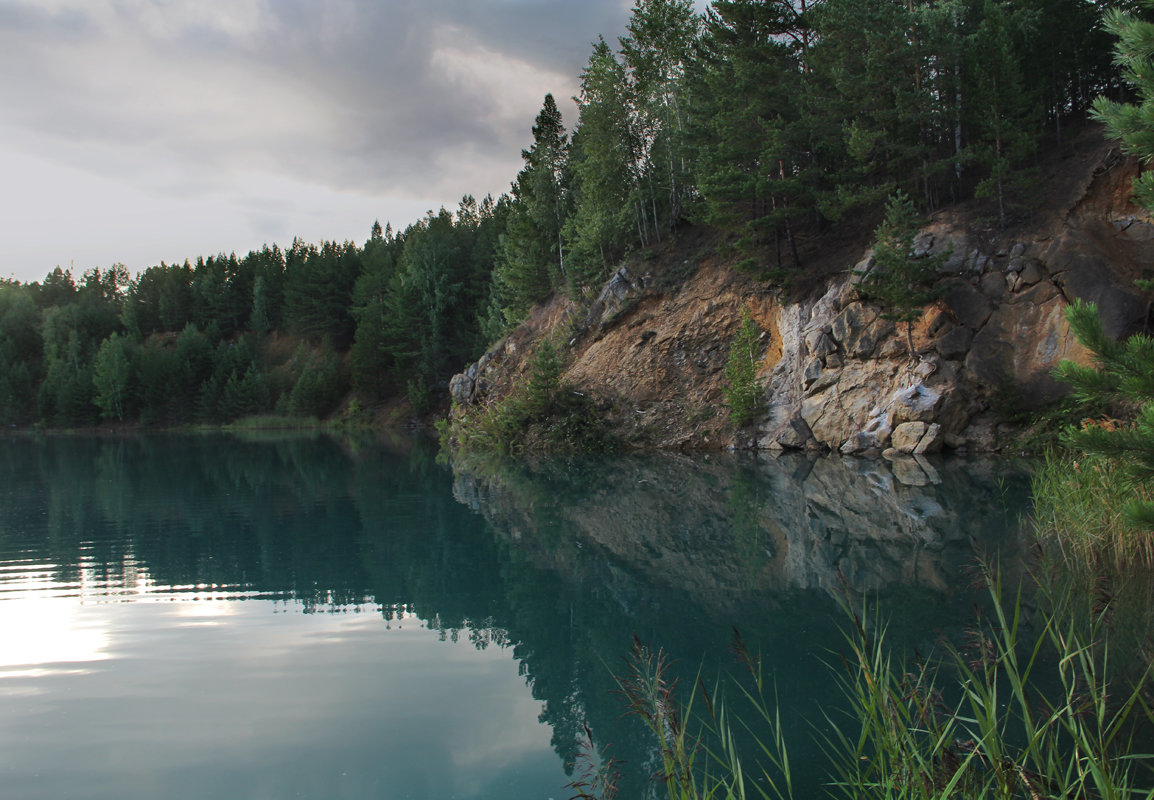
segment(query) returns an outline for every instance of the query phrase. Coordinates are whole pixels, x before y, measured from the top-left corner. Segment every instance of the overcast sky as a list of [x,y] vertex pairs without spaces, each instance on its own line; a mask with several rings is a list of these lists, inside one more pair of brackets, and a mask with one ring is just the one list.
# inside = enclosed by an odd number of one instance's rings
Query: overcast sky
[[0,277],[38,281],[57,265],[81,272],[122,262],[134,272],[149,265],[291,241],[365,240],[375,219],[402,229],[429,209],[454,208],[462,195],[507,192],[545,94],[552,91],[571,126],[576,79],[599,33],[615,44],[628,18],[633,0],[0,0]]

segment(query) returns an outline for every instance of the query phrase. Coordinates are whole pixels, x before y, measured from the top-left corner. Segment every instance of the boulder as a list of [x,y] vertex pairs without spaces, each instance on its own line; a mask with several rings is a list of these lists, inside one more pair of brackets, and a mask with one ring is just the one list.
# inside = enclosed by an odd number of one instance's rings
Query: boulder
[[897,391],[893,396],[891,402],[891,412],[895,423],[914,422],[929,422],[933,420],[944,399],[941,392],[927,387],[921,384],[916,385]]
[[926,430],[913,451],[915,455],[921,455],[935,453],[941,450],[944,442],[943,426],[937,423],[932,423],[927,426]]
[[802,401],[801,414],[818,442],[837,449],[849,439],[865,429],[876,416],[880,399],[889,397],[892,393],[901,368],[897,363],[885,361],[855,361],[848,361],[838,374],[838,380],[823,391],[811,394]]
[[899,453],[913,454],[929,427],[925,422],[915,421],[913,422],[905,422],[896,426],[893,430],[891,437],[891,447]]
[[1006,278],[1001,272],[987,272],[981,279],[979,283],[982,293],[994,300],[1000,299],[1004,294],[1007,288]]
[[1019,275],[1020,282],[1023,287],[1027,287],[1032,286],[1041,281],[1044,276],[1042,271],[1036,261],[1029,261],[1024,266]]
[[961,324],[975,331],[983,326],[993,312],[994,307],[990,300],[967,283],[959,283],[950,289],[943,298],[947,306]]
[[[459,405],[467,405],[470,401],[472,397],[475,385],[475,380],[467,372],[455,375],[450,379],[449,386],[450,393],[454,401]],[[477,365],[473,365],[472,369],[475,371]]]
[[775,450],[784,449],[805,449],[813,440],[813,435],[805,421],[799,415],[795,415],[784,424],[770,434],[762,437],[758,442],[758,448],[763,449]]
[[806,336],[806,345],[810,354],[816,357],[820,358],[835,352],[837,348],[836,344],[825,331],[820,330],[812,331]]
[[876,308],[856,301],[848,306],[831,323],[831,336],[841,347],[847,356],[857,359],[866,359],[873,355],[878,345],[895,331],[894,323],[881,317]]

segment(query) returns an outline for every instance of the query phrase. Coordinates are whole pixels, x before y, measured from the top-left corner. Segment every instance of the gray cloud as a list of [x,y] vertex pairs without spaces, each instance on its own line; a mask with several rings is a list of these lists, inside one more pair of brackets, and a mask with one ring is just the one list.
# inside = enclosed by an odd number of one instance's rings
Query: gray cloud
[[[566,101],[598,35],[611,39],[623,32],[632,2],[624,0],[0,0],[0,155],[9,166],[9,181],[0,183],[0,217],[20,221],[20,227],[0,239],[0,274],[42,275],[58,262],[102,265],[123,260],[132,268],[206,252],[258,246],[272,237],[363,237],[375,217],[403,227],[426,209],[455,204],[462,195],[507,191],[546,91],[555,94],[571,125],[573,109]],[[60,224],[62,214],[83,222]]]
[[7,6],[0,18],[0,69],[8,77],[0,88],[0,101],[13,110],[9,123],[61,142],[91,142],[157,150],[211,169],[287,171],[329,187],[354,186],[360,189],[419,187],[455,181],[428,171],[456,167],[487,177],[484,162],[492,160],[508,170],[525,139],[544,92],[571,93],[592,39],[610,25],[621,26],[626,13],[619,2],[428,0],[419,3],[336,0],[329,2],[234,0],[191,4],[119,0],[77,0],[37,6]]

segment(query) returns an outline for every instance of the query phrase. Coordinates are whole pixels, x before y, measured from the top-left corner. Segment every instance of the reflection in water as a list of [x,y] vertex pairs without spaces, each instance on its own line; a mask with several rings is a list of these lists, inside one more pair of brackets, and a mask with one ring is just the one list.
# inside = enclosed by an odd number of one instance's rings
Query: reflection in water
[[[1008,533],[1016,530],[1028,490],[1028,473],[1008,462],[989,459],[957,460],[932,464],[793,454],[760,461],[706,463],[669,455],[592,462],[471,464],[457,470],[454,495],[510,538],[523,542],[525,530],[544,540],[554,559],[566,545],[547,536],[553,530],[576,546],[589,545],[645,574],[647,581],[684,590],[712,609],[729,608],[744,599],[811,589],[839,595],[843,584],[859,595],[915,588],[948,594],[958,588],[959,571],[969,566],[975,551],[1005,546]],[[911,467],[928,478],[922,485],[909,485],[901,480]]]
[[[612,675],[635,634],[667,648],[689,681],[705,658],[706,670],[719,670],[734,625],[764,653],[799,739],[807,739],[816,696],[829,694],[829,676],[817,663],[840,645],[836,596],[843,581],[858,595],[889,597],[895,635],[924,646],[936,628],[961,624],[971,599],[964,589],[973,548],[1002,545],[1018,514],[1006,501],[1024,497],[1026,479],[1000,462],[904,463],[801,457],[755,462],[660,457],[439,467],[427,447],[313,437],[148,436],[136,439],[12,438],[0,445],[0,749],[3,773],[38,761],[18,741],[34,741],[59,758],[60,715],[139,755],[132,765],[100,768],[109,785],[91,797],[131,796],[125,776],[151,775],[136,796],[182,796],[181,771],[210,763],[221,797],[292,789],[307,797],[406,796],[506,797],[567,796],[561,769],[577,759],[585,725],[628,766],[622,796],[643,796],[652,754],[635,721],[622,718]],[[48,712],[23,700],[11,676],[31,680],[47,670],[52,678],[24,687],[52,698]],[[551,768],[531,759],[536,736],[551,739]],[[794,758],[818,764],[818,753],[802,744]],[[468,725],[445,721],[458,711],[468,711]],[[56,795],[70,793],[57,769]],[[284,730],[315,730],[317,735],[284,736]],[[204,720],[231,731],[219,736]]]

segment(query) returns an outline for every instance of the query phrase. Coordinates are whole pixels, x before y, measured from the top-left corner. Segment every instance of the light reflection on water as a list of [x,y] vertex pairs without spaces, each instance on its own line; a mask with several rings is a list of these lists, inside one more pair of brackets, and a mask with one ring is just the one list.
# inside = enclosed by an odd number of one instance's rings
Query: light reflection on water
[[[0,446],[0,643],[0,780],[6,796],[29,798],[277,797],[556,798],[572,796],[565,770],[578,756],[586,725],[628,765],[620,796],[643,796],[653,753],[634,721],[623,719],[612,675],[636,634],[668,649],[689,682],[703,659],[717,670],[734,625],[763,652],[784,697],[786,726],[808,735],[816,697],[830,692],[820,663],[840,642],[833,588],[839,576],[862,592],[890,596],[898,632],[922,646],[928,629],[955,624],[972,599],[960,586],[975,537],[998,542],[1018,512],[1005,505],[1005,476],[988,465],[970,473],[943,469],[936,486],[906,487],[884,465],[786,461],[753,467],[658,458],[592,464],[524,465],[453,474],[418,449],[395,452],[378,444],[284,437],[269,441],[159,436],[136,439],[11,439]],[[795,751],[801,764],[818,757],[803,745]]]
[[536,723],[539,710],[508,652],[446,641],[412,616],[385,622],[375,605],[305,614],[301,603],[193,594],[165,601],[80,605],[67,598],[34,598],[0,603],[0,764],[6,797],[494,797],[487,784],[560,792],[566,780],[550,746],[548,729]]

